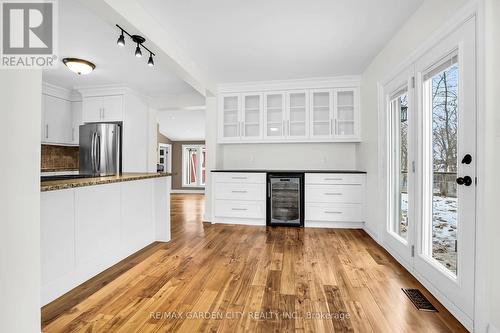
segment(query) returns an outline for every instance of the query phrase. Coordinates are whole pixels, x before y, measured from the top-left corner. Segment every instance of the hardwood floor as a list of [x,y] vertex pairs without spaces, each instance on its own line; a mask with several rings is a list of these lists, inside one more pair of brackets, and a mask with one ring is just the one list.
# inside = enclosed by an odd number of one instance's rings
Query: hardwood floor
[[[364,232],[359,230],[272,228],[201,223],[203,208],[203,195],[172,195],[172,241],[168,243],[155,243],[128,258],[41,309],[43,332],[290,332],[467,332],[464,328],[403,268]],[[403,287],[420,288],[438,309],[439,313],[418,312],[401,290]]]

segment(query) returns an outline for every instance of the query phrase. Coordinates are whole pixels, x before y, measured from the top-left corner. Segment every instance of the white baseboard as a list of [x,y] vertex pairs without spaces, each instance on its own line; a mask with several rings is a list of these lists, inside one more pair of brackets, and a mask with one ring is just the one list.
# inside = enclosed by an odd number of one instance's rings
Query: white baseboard
[[490,333],[500,333],[500,330],[494,326],[494,325],[490,323],[489,325],[488,323],[488,327],[487,332]]
[[171,192],[171,194],[204,194],[205,192],[205,190],[198,190],[192,189],[194,190],[187,189],[189,190],[183,189],[172,189]]
[[364,222],[335,222],[315,221],[306,221],[305,220],[304,227],[309,228],[327,228],[348,229],[363,229],[364,225]]
[[374,241],[381,245],[382,245],[378,237],[377,233],[366,225],[366,223],[365,222],[363,229]]

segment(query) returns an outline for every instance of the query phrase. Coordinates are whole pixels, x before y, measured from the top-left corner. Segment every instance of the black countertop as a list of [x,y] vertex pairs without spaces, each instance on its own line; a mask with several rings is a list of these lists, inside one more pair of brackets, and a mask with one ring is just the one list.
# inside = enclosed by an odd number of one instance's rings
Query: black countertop
[[352,174],[366,174],[366,171],[352,170],[270,170],[248,169],[241,169],[239,170],[230,169],[226,170],[213,170],[210,172],[218,172],[241,173],[331,173]]

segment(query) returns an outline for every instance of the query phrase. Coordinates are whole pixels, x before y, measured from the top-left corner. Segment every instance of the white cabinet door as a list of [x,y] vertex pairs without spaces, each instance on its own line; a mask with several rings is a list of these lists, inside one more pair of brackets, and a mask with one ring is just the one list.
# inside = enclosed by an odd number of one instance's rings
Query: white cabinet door
[[116,96],[109,96],[103,97],[102,102],[102,121],[123,121],[123,98],[120,94]]
[[328,138],[332,138],[333,134],[333,99],[332,90],[326,89],[320,90],[311,90],[310,95],[310,137],[313,139]]
[[240,139],[241,131],[240,112],[241,104],[241,99],[239,94],[230,94],[226,95],[222,95],[219,102],[219,137],[223,140],[229,140],[231,141]]
[[292,91],[287,93],[287,102],[286,127],[285,131],[288,138],[295,139],[304,139],[308,137],[309,130],[308,126],[309,118],[308,92],[304,90],[300,91]]
[[72,143],[72,134],[71,136],[72,123],[71,102],[55,97],[48,95],[43,95],[44,113],[44,135],[41,142],[47,143],[70,144]]
[[71,104],[72,110],[72,143],[76,145],[80,144],[79,143],[79,126],[83,124],[82,116],[82,104],[81,100],[76,102],[72,102]]
[[85,272],[89,274],[99,272],[101,268],[107,268],[100,258],[114,257],[120,250],[121,210],[121,196],[120,183],[83,187],[75,191],[75,227],[76,243],[75,250],[77,265],[86,265],[90,262],[99,263],[97,266],[88,264],[89,267],[94,267],[95,272]]
[[264,117],[265,121],[264,138],[268,140],[272,140],[281,139],[285,138],[285,124],[286,120],[285,113],[285,93],[283,92],[264,93]]
[[241,123],[241,136],[242,140],[250,140],[261,139],[263,135],[262,114],[262,94],[258,93],[253,93],[251,94],[242,94]]
[[74,212],[73,190],[61,190],[57,191],[42,192],[40,196],[40,222],[41,220],[40,233],[41,267],[41,282],[42,286],[55,280],[72,271],[75,265],[74,248],[75,247]]
[[334,104],[335,134],[335,138],[342,139],[350,139],[358,137],[359,113],[359,109],[358,102],[359,98],[357,89],[353,88],[347,89],[334,89]]
[[102,97],[87,97],[83,99],[83,122],[100,122],[102,119],[102,114],[103,102]]

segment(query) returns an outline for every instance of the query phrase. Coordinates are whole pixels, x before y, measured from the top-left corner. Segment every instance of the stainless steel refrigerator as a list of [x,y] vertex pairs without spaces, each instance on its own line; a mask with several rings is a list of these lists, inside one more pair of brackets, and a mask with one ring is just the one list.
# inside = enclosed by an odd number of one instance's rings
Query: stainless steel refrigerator
[[121,173],[121,125],[113,123],[92,123],[79,126],[79,161],[80,173],[99,176],[109,176]]

